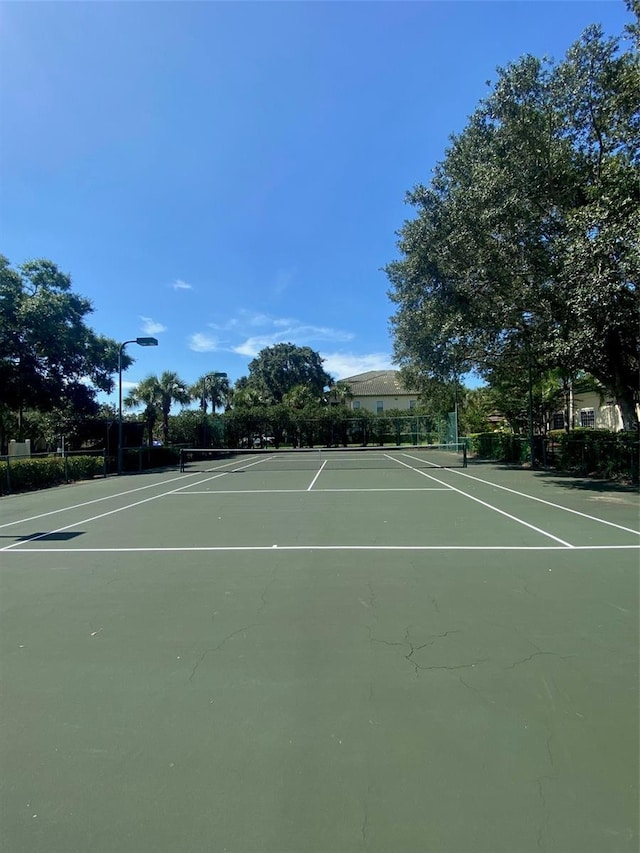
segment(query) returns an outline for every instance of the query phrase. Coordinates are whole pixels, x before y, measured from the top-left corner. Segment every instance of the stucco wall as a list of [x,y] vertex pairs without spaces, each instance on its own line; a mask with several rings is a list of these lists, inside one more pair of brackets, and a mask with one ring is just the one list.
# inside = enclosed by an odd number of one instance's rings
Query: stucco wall
[[[410,410],[410,402],[414,400],[414,405],[417,405],[417,395],[407,395],[387,396],[383,395],[377,396],[359,396],[356,394],[350,402],[350,408],[353,410],[357,409],[366,410],[375,414],[377,411],[377,402],[382,400],[384,413],[392,409]],[[359,402],[361,406],[353,405]]]

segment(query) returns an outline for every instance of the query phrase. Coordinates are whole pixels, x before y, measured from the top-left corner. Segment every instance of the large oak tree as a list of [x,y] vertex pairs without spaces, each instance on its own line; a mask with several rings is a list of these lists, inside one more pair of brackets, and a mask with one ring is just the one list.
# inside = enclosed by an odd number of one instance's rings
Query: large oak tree
[[462,133],[454,137],[429,186],[418,185],[406,198],[418,214],[399,231],[401,259],[386,266],[397,310],[392,320],[398,364],[432,380],[450,380],[472,368],[491,382],[492,376],[517,375],[525,382],[529,364],[538,376],[555,369],[566,382],[581,372],[590,373],[617,398],[626,427],[633,425],[638,394],[639,349],[640,205],[640,71],[637,50],[623,50],[622,39],[606,38],[596,26],[589,28],[558,65],[527,56],[501,70],[491,94],[482,101]]

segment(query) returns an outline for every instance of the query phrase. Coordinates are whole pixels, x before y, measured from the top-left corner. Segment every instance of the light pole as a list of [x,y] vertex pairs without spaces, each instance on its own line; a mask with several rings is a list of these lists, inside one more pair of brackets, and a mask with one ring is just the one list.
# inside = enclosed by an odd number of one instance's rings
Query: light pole
[[525,311],[523,314],[523,330],[525,342],[525,347],[527,359],[528,389],[528,425],[531,469],[536,468],[535,449],[533,414],[533,390],[530,329],[531,321],[533,316],[531,312]]
[[210,374],[205,375],[203,379],[202,400],[201,406],[203,414],[203,444],[206,448],[207,442],[207,425],[206,404],[207,384],[210,380],[218,378],[223,379],[227,379],[227,372],[215,372]]
[[135,343],[141,346],[158,346],[158,340],[153,337],[139,337],[135,339],[128,340],[120,344],[118,356],[119,392],[118,425],[118,441],[117,472],[119,476],[122,472],[123,445],[122,422],[122,355],[127,344]]

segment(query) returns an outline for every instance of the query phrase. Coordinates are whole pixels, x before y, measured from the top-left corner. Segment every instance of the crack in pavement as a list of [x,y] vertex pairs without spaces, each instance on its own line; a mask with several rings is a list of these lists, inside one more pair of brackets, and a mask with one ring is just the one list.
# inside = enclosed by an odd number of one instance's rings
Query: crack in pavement
[[259,618],[262,614],[267,605],[266,597],[269,587],[274,583],[277,570],[277,566],[273,566],[271,573],[271,576],[265,585],[260,596],[261,602],[256,613]]
[[561,655],[555,652],[538,650],[524,659],[518,660],[509,665],[504,667],[504,669],[511,669],[517,666],[528,662],[534,658],[540,656],[553,656],[564,660],[575,657],[577,656],[573,654],[567,655]]
[[369,812],[368,799],[372,790],[372,786],[370,783],[367,787],[366,795],[363,806],[363,819],[361,827],[361,832],[363,844],[365,851],[368,849],[368,841],[367,837],[369,826]]
[[377,605],[377,598],[371,581],[369,581],[368,586],[370,595],[369,596],[369,604],[373,612],[374,619],[377,621],[376,607]]
[[369,815],[368,814],[368,806],[365,801],[364,810],[364,814],[362,826],[361,831],[363,843],[365,850],[367,849],[367,835]]
[[392,642],[375,638],[370,636],[370,642],[382,644],[392,647],[397,646],[404,648],[409,648],[409,652],[403,656],[413,667],[417,678],[420,670],[424,671],[440,669],[451,670],[470,668],[474,667],[479,663],[485,662],[489,659],[481,659],[469,664],[457,665],[442,665],[422,666],[412,659],[414,653],[434,644],[436,640],[444,638],[451,634],[461,633],[460,629],[453,629],[437,635],[430,635],[427,641],[419,645],[414,645],[410,639],[410,631],[412,626],[410,625],[406,628],[403,642]]
[[251,623],[250,625],[244,626],[228,634],[217,646],[210,648],[204,650],[197,658],[190,675],[188,681],[192,682],[198,668],[208,654],[220,650],[231,638],[260,624],[261,623]]
[[479,690],[471,685],[462,678],[462,676],[459,676],[459,680],[461,684],[470,690],[476,693],[486,704],[491,705],[495,704],[495,700],[489,699]]
[[540,826],[537,833],[537,843],[538,849],[542,851],[546,849],[545,837],[548,833],[550,821],[550,817],[543,784],[546,781],[555,781],[559,778],[557,772],[555,772],[555,763],[551,747],[551,743],[553,736],[553,732],[549,732],[545,744],[549,762],[552,773],[548,774],[544,774],[536,778],[536,782],[539,796],[543,812],[543,825]]

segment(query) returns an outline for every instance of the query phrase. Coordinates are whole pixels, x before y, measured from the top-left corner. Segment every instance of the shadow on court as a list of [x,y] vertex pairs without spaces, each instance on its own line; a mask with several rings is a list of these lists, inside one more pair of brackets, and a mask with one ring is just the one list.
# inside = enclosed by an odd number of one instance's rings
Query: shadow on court
[[41,532],[36,532],[16,537],[9,536],[5,534],[0,538],[11,538],[18,542],[27,542],[36,539],[41,542],[65,542],[73,540],[85,534],[85,531],[50,532],[45,531]]

